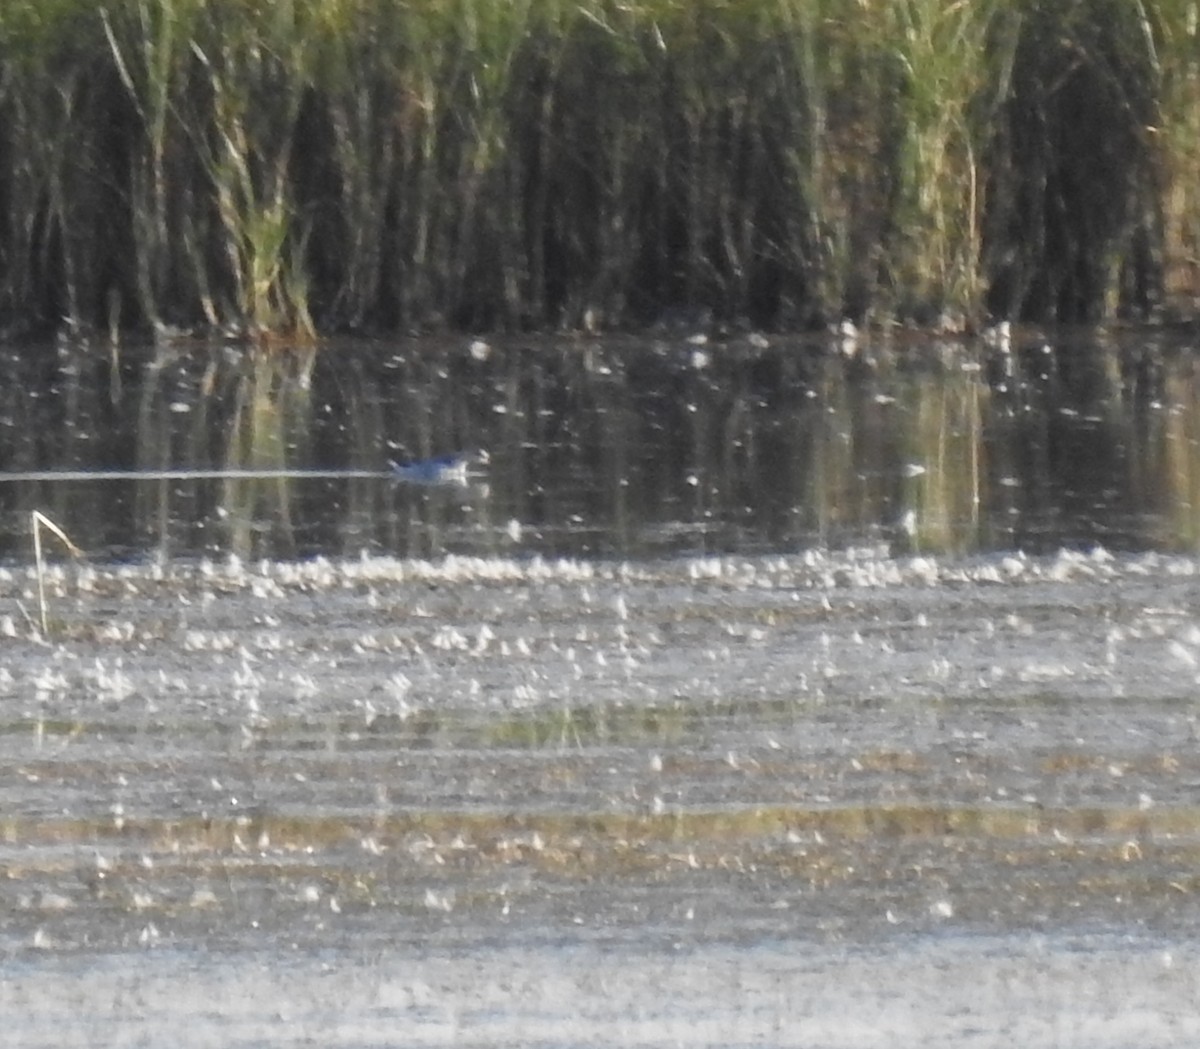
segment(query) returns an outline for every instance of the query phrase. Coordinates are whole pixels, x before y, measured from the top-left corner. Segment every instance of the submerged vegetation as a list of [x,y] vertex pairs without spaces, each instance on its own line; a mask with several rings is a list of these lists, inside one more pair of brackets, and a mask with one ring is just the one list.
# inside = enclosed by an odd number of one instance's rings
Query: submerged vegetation
[[1200,222],[1200,40],[1196,2],[1181,0],[577,0],[7,0],[0,9],[0,323],[30,328],[73,324],[103,329],[202,324],[256,335],[444,327],[586,327],[644,323],[677,306],[779,327],[888,317],[957,325],[995,316],[1075,321],[1193,307]]

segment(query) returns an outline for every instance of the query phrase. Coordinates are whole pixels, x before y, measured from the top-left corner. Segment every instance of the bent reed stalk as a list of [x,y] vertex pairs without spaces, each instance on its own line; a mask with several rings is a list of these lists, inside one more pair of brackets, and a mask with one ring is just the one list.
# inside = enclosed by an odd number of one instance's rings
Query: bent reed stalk
[[13,328],[211,326],[257,338],[308,336],[320,330],[613,326],[647,323],[670,307],[709,308],[718,319],[797,328],[841,317],[970,325],[988,316],[1075,320],[1193,307],[1199,295],[1200,197],[1194,185],[1200,84],[1196,4],[1179,0],[682,0],[178,0],[8,0],[0,9],[0,323]]
[[73,558],[80,558],[82,553],[59,526],[47,516],[38,510],[32,510],[30,517],[30,524],[34,548],[41,632],[42,638],[49,637],[49,623],[44,581],[45,575],[41,530],[45,528],[61,541]]

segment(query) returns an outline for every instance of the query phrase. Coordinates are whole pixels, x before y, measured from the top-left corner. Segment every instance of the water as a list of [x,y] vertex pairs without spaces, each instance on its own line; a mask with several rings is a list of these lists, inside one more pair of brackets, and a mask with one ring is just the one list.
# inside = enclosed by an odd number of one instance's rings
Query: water
[[[79,363],[54,398],[4,397],[12,469],[380,470],[388,459],[486,447],[487,470],[464,485],[406,487],[380,476],[3,484],[10,560],[0,568],[0,1004],[9,1044],[356,1045],[925,1045],[1181,1046],[1195,1044],[1200,830],[1195,698],[1200,680],[1197,562],[1189,535],[1191,364],[1186,353],[1112,346],[992,357],[981,346],[907,347],[869,359],[783,347],[564,343],[546,346],[344,347],[340,359],[179,354],[114,386],[102,362]],[[87,554],[51,563],[43,581],[50,634],[42,637],[26,515],[46,511]]]
[[[0,487],[0,551],[19,558],[28,551],[28,510],[41,508],[96,557],[260,556],[485,554],[639,558],[670,553],[756,553],[887,540],[901,550],[957,554],[1002,549],[1042,552],[1097,543],[1120,549],[1194,549],[1200,530],[1195,499],[1198,377],[1188,348],[1140,340],[1048,342],[1031,334],[1006,353],[977,341],[860,346],[852,356],[819,342],[746,336],[700,345],[678,340],[464,340],[334,345],[325,349],[254,354],[227,347],[125,351],[116,368],[107,353],[10,354],[0,362],[0,469],[155,472],[154,480],[9,483]],[[434,491],[386,481],[387,462],[484,448],[492,460],[478,484]],[[341,477],[178,478],[159,471],[347,472]]]

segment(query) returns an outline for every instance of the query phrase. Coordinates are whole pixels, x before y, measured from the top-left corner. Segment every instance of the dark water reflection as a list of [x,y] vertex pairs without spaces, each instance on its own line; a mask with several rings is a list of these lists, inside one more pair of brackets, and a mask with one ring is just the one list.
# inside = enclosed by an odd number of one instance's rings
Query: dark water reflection
[[487,449],[491,463],[469,486],[414,487],[378,477],[8,482],[0,485],[0,554],[27,557],[29,511],[49,513],[92,557],[239,553],[244,556],[354,555],[366,551],[418,557],[446,553],[645,557],[659,554],[788,551],[810,546],[888,541],[896,549],[949,553],[1101,544],[1114,548],[1196,549],[1200,542],[1200,421],[1197,363],[1191,347],[1145,335],[1116,338],[1023,338],[1008,353],[977,340],[862,346],[852,355],[827,341],[742,337],[696,345],[685,338],[453,340],[331,344],[321,349],[254,351],[200,345],[123,353],[12,349],[0,359],[0,471],[196,468],[384,470],[388,461],[470,448]]

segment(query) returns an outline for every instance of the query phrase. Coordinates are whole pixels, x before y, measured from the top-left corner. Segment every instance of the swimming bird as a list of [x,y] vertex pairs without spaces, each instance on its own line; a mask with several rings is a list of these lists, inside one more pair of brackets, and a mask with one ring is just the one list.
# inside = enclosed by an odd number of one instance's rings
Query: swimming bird
[[415,460],[405,463],[389,462],[392,478],[412,484],[435,485],[451,484],[466,485],[469,481],[469,470],[472,465],[486,463],[489,459],[484,451],[454,453],[431,458]]

